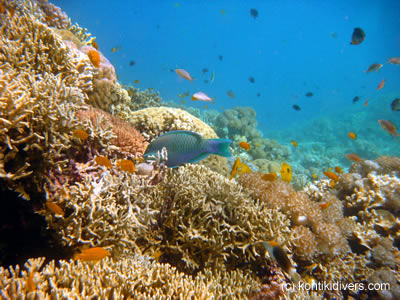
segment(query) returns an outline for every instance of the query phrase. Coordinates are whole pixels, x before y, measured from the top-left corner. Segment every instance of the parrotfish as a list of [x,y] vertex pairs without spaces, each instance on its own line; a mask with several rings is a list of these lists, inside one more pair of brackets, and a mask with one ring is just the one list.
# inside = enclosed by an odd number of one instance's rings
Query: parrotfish
[[225,157],[230,157],[231,155],[229,147],[232,141],[228,139],[205,139],[199,134],[195,132],[182,130],[175,131],[171,131],[161,135],[150,143],[144,154],[145,159],[151,155],[156,156],[158,151],[161,151],[164,146],[166,149],[168,158],[166,164],[168,167],[173,168],[180,166],[186,163],[195,163],[206,158],[211,154],[216,154]]

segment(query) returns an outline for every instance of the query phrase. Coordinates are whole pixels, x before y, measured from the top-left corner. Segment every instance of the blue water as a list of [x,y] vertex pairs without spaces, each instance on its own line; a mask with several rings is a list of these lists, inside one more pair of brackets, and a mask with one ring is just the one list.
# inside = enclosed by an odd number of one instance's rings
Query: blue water
[[[256,110],[260,130],[266,135],[288,143],[290,138],[307,139],[314,129],[322,137],[318,122],[314,125],[306,124],[311,120],[325,118],[330,122],[326,134],[333,142],[341,138],[348,144],[347,131],[363,132],[360,139],[382,141],[382,146],[392,145],[388,152],[398,153],[399,145],[378,126],[377,119],[388,119],[400,126],[400,112],[391,112],[390,102],[400,95],[400,65],[385,64],[380,71],[368,74],[364,72],[371,63],[385,63],[389,57],[400,56],[400,0],[368,1],[363,0],[353,1],[198,1],[100,1],[93,1],[52,1],[65,11],[73,21],[88,29],[97,39],[100,49],[116,68],[120,83],[131,84],[135,80],[141,80],[136,86],[142,89],[153,88],[159,91],[164,100],[179,100],[179,93],[203,91],[217,100],[208,107],[221,110],[235,106],[251,106]],[[365,41],[359,45],[349,45],[354,27],[361,27],[366,33]],[[197,79],[192,83],[183,79],[169,69],[185,68]],[[250,8],[257,8],[259,15],[256,19],[250,16]],[[204,104],[188,100],[187,105],[203,108]],[[204,79],[210,79],[212,71],[216,73],[214,83],[205,83]],[[377,86],[382,79],[386,80],[385,88],[378,91]],[[226,93],[230,89],[236,94],[234,99],[229,98]],[[300,105],[301,111],[293,111],[292,104]],[[352,99],[359,95],[360,101],[353,105]],[[312,92],[314,97],[305,97],[306,92]],[[367,98],[371,99],[367,107],[363,105]],[[254,84],[249,81],[249,76],[255,77]],[[210,71],[203,75],[202,68],[206,68]],[[129,65],[131,59],[136,63],[133,67]],[[113,53],[112,47],[121,48]],[[219,54],[223,56],[223,61],[218,59]]]

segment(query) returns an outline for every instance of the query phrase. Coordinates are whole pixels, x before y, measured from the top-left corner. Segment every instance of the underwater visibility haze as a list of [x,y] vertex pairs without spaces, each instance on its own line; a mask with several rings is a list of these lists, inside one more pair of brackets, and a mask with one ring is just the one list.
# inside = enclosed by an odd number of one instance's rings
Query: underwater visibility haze
[[[18,294],[26,297],[56,295],[60,297],[91,296],[146,299],[153,297],[204,299],[212,298],[253,299],[288,299],[313,297],[317,299],[400,299],[400,58],[400,0],[282,1],[204,1],[184,0],[124,1],[0,0],[0,124],[0,185],[6,208],[0,215],[0,298],[15,299]],[[305,290],[301,283],[358,283],[355,288],[346,287]],[[24,242],[16,241],[19,234]]]

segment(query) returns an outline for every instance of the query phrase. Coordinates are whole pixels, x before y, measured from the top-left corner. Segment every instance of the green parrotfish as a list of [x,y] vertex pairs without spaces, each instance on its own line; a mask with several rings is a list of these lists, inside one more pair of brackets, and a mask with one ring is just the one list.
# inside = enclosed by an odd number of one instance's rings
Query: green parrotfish
[[216,154],[224,157],[228,157],[232,156],[230,152],[229,147],[232,141],[228,139],[205,139],[199,134],[195,132],[182,130],[175,131],[171,131],[161,135],[150,143],[144,154],[145,159],[151,155],[157,156],[157,152],[162,150],[163,146],[167,149],[168,158],[166,164],[168,167],[173,168],[177,167],[186,163],[195,163],[206,158],[211,154]]

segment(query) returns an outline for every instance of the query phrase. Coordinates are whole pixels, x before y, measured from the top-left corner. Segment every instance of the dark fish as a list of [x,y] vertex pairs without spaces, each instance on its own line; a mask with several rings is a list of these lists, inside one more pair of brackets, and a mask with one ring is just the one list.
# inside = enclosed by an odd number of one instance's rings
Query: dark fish
[[203,73],[207,73],[209,70],[207,68],[203,68],[202,71]]
[[365,35],[364,31],[360,28],[357,27],[356,29],[355,27],[352,35],[352,39],[350,44],[353,45],[357,45],[361,44],[364,40],[365,39]]
[[205,139],[199,134],[195,132],[182,130],[175,131],[171,131],[163,134],[151,142],[144,153],[144,157],[147,158],[151,155],[156,156],[158,151],[161,151],[164,146],[166,148],[168,157],[166,165],[171,168],[177,167],[186,163],[195,163],[206,158],[211,154],[215,154],[226,157],[230,157],[231,155],[229,147],[232,141],[228,139]]
[[209,81],[210,80],[206,79],[205,78],[204,83],[209,83]]
[[255,95],[258,97],[262,96],[261,95],[261,93],[259,92]]
[[231,99],[235,98],[235,95],[232,90],[228,90],[227,93],[227,94]]
[[337,33],[335,32],[331,32],[330,34],[332,38],[337,38]]
[[305,95],[305,96],[310,97],[312,97],[314,94],[311,92],[307,92]]
[[131,60],[129,63],[130,66],[134,66],[135,65],[135,61]]
[[175,70],[173,69],[169,69],[170,72],[175,72]]
[[354,103],[355,103],[360,100],[360,97],[359,96],[355,96],[352,101]]
[[251,76],[250,75],[249,80],[251,83],[255,83],[255,81],[254,77]]
[[295,104],[292,106],[294,110],[299,111],[301,110],[301,107],[296,104]]
[[377,63],[373,63],[375,64],[371,64],[366,71],[363,71],[368,73],[369,72],[377,71],[384,65]]
[[392,111],[400,111],[400,98],[396,98],[391,104],[391,107]]
[[219,55],[218,58],[221,62],[223,60],[223,56],[221,55]]
[[250,8],[250,12],[251,18],[252,16],[255,20],[258,16],[258,12],[257,9],[252,8],[251,10]]

